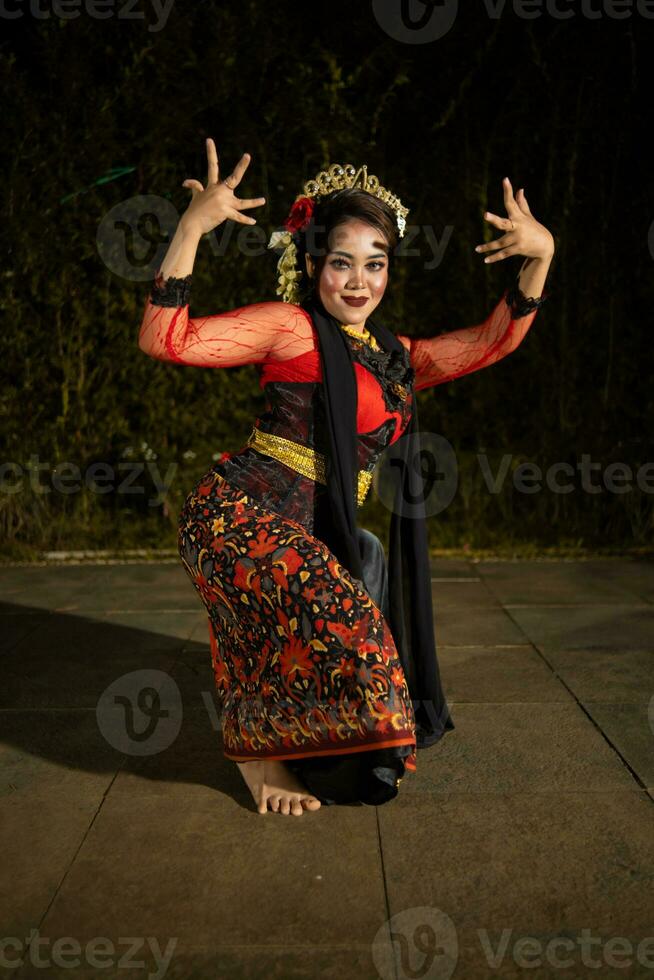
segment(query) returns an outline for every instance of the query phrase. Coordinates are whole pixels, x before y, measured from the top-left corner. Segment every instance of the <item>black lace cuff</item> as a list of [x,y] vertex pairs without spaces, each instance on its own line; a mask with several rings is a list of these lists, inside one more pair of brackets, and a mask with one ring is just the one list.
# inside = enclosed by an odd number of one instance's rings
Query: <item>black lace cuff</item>
[[150,294],[150,302],[154,305],[165,307],[182,307],[189,304],[192,275],[178,278],[171,276],[164,281],[159,270],[156,272]]
[[549,296],[549,290],[545,289],[540,297],[526,297],[519,287],[519,274],[513,283],[506,292],[505,297],[508,306],[510,307],[512,318],[516,319],[526,315],[538,309],[546,300]]

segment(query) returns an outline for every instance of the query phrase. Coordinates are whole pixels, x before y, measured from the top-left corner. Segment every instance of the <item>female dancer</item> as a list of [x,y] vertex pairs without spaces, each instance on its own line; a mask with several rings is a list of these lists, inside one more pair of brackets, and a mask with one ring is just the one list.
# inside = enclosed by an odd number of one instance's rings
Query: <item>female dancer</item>
[[356,506],[364,501],[376,461],[384,449],[418,428],[414,392],[488,366],[515,350],[526,334],[545,296],[541,295],[554,249],[552,234],[532,217],[523,189],[514,197],[508,178],[503,184],[507,219],[487,213],[483,217],[506,234],[494,242],[476,247],[490,263],[516,253],[528,258],[515,281],[482,324],[424,339],[395,334],[370,318],[387,289],[394,250],[404,230],[407,209],[366,170],[334,165],[306,184],[284,226],[270,241],[287,246],[278,265],[282,301],[259,302],[202,318],[189,317],[190,284],[199,239],[228,218],[249,225],[257,222],[243,211],[264,204],[264,197],[242,200],[234,194],[251,160],[247,152],[222,182],[214,140],[207,140],[208,181],[185,180],[192,195],[146,301],[139,337],[139,348],[154,358],[192,366],[221,368],[256,363],[268,405],[243,449],[223,456],[188,494],[179,517],[178,545],[183,564],[206,609],[225,755],[237,763],[259,810],[298,815],[327,803],[383,803],[395,797],[406,769],[416,771],[416,748],[432,744],[454,726],[441,690],[433,638],[430,580],[423,507],[411,512],[406,501],[419,497],[405,449],[401,485],[392,517],[389,567],[380,540],[356,524]]

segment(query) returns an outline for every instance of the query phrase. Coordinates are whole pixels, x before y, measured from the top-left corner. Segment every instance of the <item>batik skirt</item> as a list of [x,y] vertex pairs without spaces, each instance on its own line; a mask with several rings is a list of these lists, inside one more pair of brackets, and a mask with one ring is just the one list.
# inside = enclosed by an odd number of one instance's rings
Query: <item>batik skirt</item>
[[[328,547],[302,525],[266,507],[212,469],[207,472],[188,495],[179,516],[178,543],[181,560],[208,613],[209,639],[225,756],[233,761],[284,760],[313,794],[326,803],[383,803],[395,796],[406,769],[416,771],[415,718],[409,690],[379,593],[385,582],[378,560],[381,542],[366,532],[380,546],[363,551],[371,556],[364,578],[366,588],[340,563]],[[374,577],[377,587],[367,588]]]

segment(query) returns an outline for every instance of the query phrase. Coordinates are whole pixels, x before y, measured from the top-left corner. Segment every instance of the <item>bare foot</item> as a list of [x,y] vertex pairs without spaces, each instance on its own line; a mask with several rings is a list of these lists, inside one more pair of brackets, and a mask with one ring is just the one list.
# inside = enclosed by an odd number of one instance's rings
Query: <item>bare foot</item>
[[236,763],[251,792],[259,813],[267,813],[269,803],[271,811],[302,816],[304,810],[318,810],[321,805],[320,800],[310,793],[294,773],[280,760],[259,760],[242,763]]

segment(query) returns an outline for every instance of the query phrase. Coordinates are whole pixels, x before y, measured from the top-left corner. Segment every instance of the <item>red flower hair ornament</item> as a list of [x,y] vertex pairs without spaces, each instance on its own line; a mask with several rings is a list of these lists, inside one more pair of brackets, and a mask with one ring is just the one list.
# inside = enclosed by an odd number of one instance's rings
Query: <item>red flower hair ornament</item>
[[308,225],[313,214],[316,202],[313,198],[306,196],[300,196],[295,200],[287,217],[283,224],[283,230],[273,231],[267,248],[283,247],[283,252],[277,264],[278,278],[277,294],[282,295],[283,301],[299,305],[300,301],[298,283],[301,277],[297,262],[297,248],[293,238],[294,234],[305,229]]
[[306,196],[302,196],[297,199],[292,206],[288,216],[284,223],[284,227],[292,234],[305,228],[309,223],[314,211],[315,205],[315,200]]

